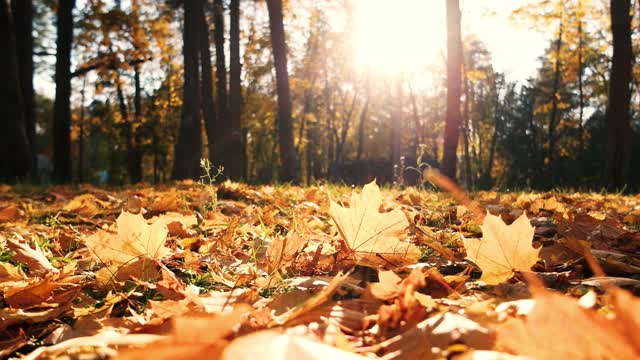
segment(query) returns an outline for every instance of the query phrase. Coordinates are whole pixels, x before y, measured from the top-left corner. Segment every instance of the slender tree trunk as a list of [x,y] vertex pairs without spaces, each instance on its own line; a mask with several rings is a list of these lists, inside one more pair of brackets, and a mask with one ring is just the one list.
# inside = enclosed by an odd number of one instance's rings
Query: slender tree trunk
[[367,97],[364,104],[363,109],[360,115],[360,120],[358,132],[358,144],[356,158],[357,161],[360,161],[364,153],[365,139],[365,126],[368,114],[369,102],[370,101],[369,97],[368,84],[367,87]]
[[461,84],[462,56],[461,25],[461,16],[459,4],[459,0],[446,0],[447,18],[447,102],[445,126],[444,141],[444,149],[442,165],[442,171],[444,175],[452,179],[456,179],[457,151],[459,136],[461,119],[460,106]]
[[223,0],[214,0],[214,38],[216,54],[216,77],[217,119],[218,123],[217,130],[218,139],[221,140],[215,145],[218,150],[219,158],[225,169],[225,176],[229,175],[228,169],[231,169],[235,154],[231,153],[230,140],[232,129],[228,115],[227,82],[226,57],[225,54],[225,42],[224,5]]
[[37,178],[37,149],[35,125],[35,96],[33,84],[34,65],[33,60],[33,49],[34,45],[33,34],[33,5],[32,0],[12,0],[11,3],[15,31],[18,71],[18,75],[21,87],[22,99],[24,106],[25,128],[30,147],[31,160],[30,167],[32,173],[32,177]]
[[538,150],[537,129],[534,123],[536,95],[534,88],[532,86],[531,91],[531,97],[529,101],[527,113],[528,119],[528,125],[530,132],[530,137],[531,141],[528,142],[529,146],[529,154],[532,161],[533,166],[529,166],[529,183],[530,185],[537,181],[538,173],[536,169],[539,164],[539,154]]
[[131,124],[131,130],[133,134],[132,138],[131,155],[131,166],[130,179],[133,184],[140,182],[143,178],[143,169],[142,164],[143,158],[143,154],[141,146],[142,144],[142,108],[141,93],[142,89],[141,82],[140,64],[136,64],[134,67],[134,84],[135,88],[134,99],[134,124]]
[[347,134],[350,127],[353,116],[357,103],[357,99],[358,95],[357,91],[355,91],[348,112],[345,114],[343,114],[344,119],[341,130],[337,145],[336,154],[336,163],[344,163],[344,146],[346,142]]
[[[469,138],[474,139],[474,143],[470,141],[470,156],[472,164],[478,164],[478,154],[475,143],[475,140],[477,136],[478,128],[477,120],[477,116],[470,115],[476,113],[476,108],[477,106],[475,102],[475,90],[472,84],[468,84],[470,88],[468,88],[470,100],[471,100],[469,106],[470,106],[469,127]],[[471,181],[474,186],[477,184],[477,174],[472,167],[470,175],[471,177]],[[480,139],[476,140],[479,144]]]
[[70,136],[71,114],[70,104],[71,88],[71,54],[73,39],[73,9],[75,4],[75,0],[58,0],[57,24],[56,57],[55,73],[56,93],[54,103],[53,136],[54,164],[53,180],[59,183],[71,182],[71,154],[70,150],[71,143]]
[[215,154],[217,150],[216,143],[220,141],[219,136],[221,129],[217,126],[221,126],[216,121],[216,109],[214,100],[213,85],[213,79],[209,35],[209,28],[203,8],[200,8],[198,13],[199,39],[199,51],[201,71],[201,84],[202,111],[207,135],[208,145],[208,158],[211,163],[215,164],[220,162],[219,154]]
[[175,147],[175,152],[173,168],[173,179],[179,179],[191,178],[196,180],[200,173],[199,165],[202,147],[199,84],[198,50],[200,27],[198,23],[198,14],[202,7],[202,0],[184,1],[184,20],[183,43],[184,69],[184,84],[182,113],[178,137]]
[[494,162],[495,154],[496,147],[500,129],[501,119],[497,108],[500,102],[496,101],[495,120],[494,131],[491,140],[488,157],[487,164],[484,170],[482,178],[482,186],[487,189],[493,187],[493,180],[491,175]]
[[159,114],[156,113],[155,95],[150,98],[150,112],[152,121],[150,134],[151,136],[152,158],[153,174],[153,183],[154,185],[158,184],[159,178],[158,169],[159,165],[158,152],[158,139],[157,133],[159,126],[161,122],[159,118]]
[[613,191],[621,189],[628,184],[629,179],[631,151],[630,104],[630,84],[632,73],[632,65],[633,57],[631,37],[631,29],[630,0],[611,0],[610,4],[611,10],[611,26],[613,37],[613,53],[609,88],[607,121],[608,127],[608,161],[606,167],[606,177],[608,189]]
[[291,109],[291,98],[289,84],[289,79],[287,65],[287,49],[284,30],[282,6],[282,0],[267,0],[269,18],[271,41],[273,52],[276,76],[278,111],[278,135],[280,155],[280,180],[284,182],[299,183],[296,155],[294,145]]
[[20,84],[18,61],[15,38],[14,26],[9,7],[7,1],[0,1],[0,8],[0,56],[0,181],[14,181],[18,179],[23,179],[29,174],[31,161],[30,148],[25,128],[25,107],[22,100],[23,90]]
[[469,134],[470,112],[470,107],[471,101],[469,87],[469,81],[465,71],[464,80],[464,96],[465,100],[464,103],[463,126],[463,135],[464,157],[464,164],[465,168],[464,172],[465,176],[465,182],[467,190],[469,191],[473,188],[473,184],[471,170],[471,166],[469,148]]
[[78,160],[77,175],[78,183],[84,183],[84,149],[85,127],[85,99],[86,81],[86,77],[83,77],[83,83],[81,91],[81,98],[80,111],[79,126],[78,149]]
[[404,176],[401,161],[402,154],[401,139],[403,119],[402,108],[403,97],[402,90],[402,85],[400,80],[394,80],[392,86],[393,95],[389,98],[392,99],[391,138],[391,156],[390,160],[394,176],[394,180],[402,185]]
[[327,155],[328,157],[328,174],[330,178],[333,174],[334,161],[335,147],[335,111],[332,105],[331,90],[329,86],[328,81],[325,81],[324,95],[325,101],[326,114],[328,137],[327,135],[328,143]]
[[122,87],[122,84],[120,79],[119,70],[116,70],[116,93],[118,101],[119,109],[120,114],[123,120],[127,159],[127,170],[130,182],[135,183],[136,170],[135,167],[135,153],[133,135],[133,128],[131,119],[129,117],[128,108]]
[[584,111],[584,101],[583,78],[584,67],[583,60],[583,24],[581,18],[578,23],[578,81],[579,103],[579,115],[578,119],[579,133],[579,150],[578,159],[581,160],[584,150],[584,127],[583,123]]
[[557,119],[559,91],[561,74],[561,66],[560,55],[562,43],[563,31],[563,20],[561,19],[558,33],[558,37],[556,41],[554,73],[552,97],[551,96],[552,106],[550,114],[548,128],[548,132],[547,173],[547,180],[549,183],[549,187],[553,187],[555,183],[555,130]]
[[234,159],[230,164],[229,174],[232,179],[237,180],[243,177],[243,170],[245,161],[242,137],[241,108],[242,104],[240,46],[240,30],[239,26],[240,12],[240,0],[231,0],[230,5],[230,75],[229,98],[229,115],[231,127],[231,154],[241,154],[241,159]]
[[414,124],[414,129],[415,133],[413,139],[413,148],[412,152],[416,155],[414,156],[417,160],[417,155],[419,151],[420,144],[422,143],[422,138],[424,130],[422,126],[419,111],[417,104],[416,98],[411,85],[409,81],[409,97],[411,104],[412,111]]

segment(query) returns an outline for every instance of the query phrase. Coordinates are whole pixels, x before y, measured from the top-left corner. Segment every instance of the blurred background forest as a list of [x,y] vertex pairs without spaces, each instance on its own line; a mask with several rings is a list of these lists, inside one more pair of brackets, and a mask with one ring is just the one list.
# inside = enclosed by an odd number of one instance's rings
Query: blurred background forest
[[[421,185],[421,169],[436,167],[468,189],[548,189],[553,188],[637,190],[640,177],[640,66],[635,60],[640,47],[640,4],[630,0],[538,0],[507,2],[479,0],[421,0],[415,1],[339,0],[1,0],[0,36],[2,55],[0,87],[1,140],[0,177],[3,181],[120,184],[141,182],[158,183],[202,176],[201,157],[224,169],[222,177],[251,183],[288,182],[307,184],[326,180],[357,184],[374,179],[406,185]],[[519,78],[496,66],[487,42],[469,29],[469,18],[504,17],[511,25],[492,35],[515,59],[524,39],[509,35],[513,28],[539,33],[544,45],[531,61],[536,65],[529,76]],[[479,15],[476,4],[484,1],[502,9],[488,7]]]

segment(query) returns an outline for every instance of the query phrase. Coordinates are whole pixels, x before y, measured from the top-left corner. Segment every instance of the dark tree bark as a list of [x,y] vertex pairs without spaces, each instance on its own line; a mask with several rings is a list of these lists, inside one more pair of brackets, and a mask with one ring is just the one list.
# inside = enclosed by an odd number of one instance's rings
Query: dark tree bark
[[143,180],[143,168],[142,163],[143,157],[142,146],[142,133],[141,129],[142,119],[142,111],[141,90],[142,92],[140,66],[139,64],[134,66],[134,84],[135,88],[134,97],[134,123],[138,125],[135,127],[131,123],[132,138],[130,158],[130,171],[129,175],[131,183],[135,184]]
[[25,112],[18,72],[17,55],[13,22],[8,4],[3,0],[0,5],[0,54],[0,181],[13,181],[24,178],[29,174],[31,160],[30,149],[25,127]]
[[606,178],[608,189],[613,190],[621,189],[628,184],[629,178],[631,153],[630,102],[630,84],[632,72],[632,55],[630,0],[611,0],[610,4],[611,10],[611,26],[613,37],[613,54],[609,87],[607,120],[608,128],[608,161],[606,167]]
[[18,72],[24,108],[25,128],[30,147],[31,158],[30,167],[34,178],[37,174],[37,165],[36,160],[37,152],[37,148],[35,126],[35,100],[33,82],[34,67],[33,58],[33,50],[34,42],[32,33],[33,31],[33,5],[32,0],[13,0],[11,1],[16,40]]
[[217,120],[218,124],[217,129],[217,135],[219,140],[216,144],[217,152],[217,157],[225,169],[225,176],[228,175],[228,169],[232,167],[231,163],[234,159],[234,155],[230,150],[231,125],[229,121],[228,112],[227,85],[227,72],[226,67],[225,44],[224,5],[223,0],[214,0],[214,37],[216,56],[216,74]]
[[86,78],[87,77],[83,78],[83,83],[81,91],[81,98],[80,111],[79,126],[78,149],[77,179],[78,183],[84,183],[84,150],[85,128],[85,98],[86,82]]
[[[338,139],[336,149],[336,162],[340,164],[344,163],[344,147],[346,142],[348,130],[349,130],[353,116],[357,103],[357,99],[358,95],[357,91],[355,91],[349,109],[345,115],[343,111],[343,117],[342,126],[340,132],[340,136]],[[347,104],[345,103],[345,109]],[[346,101],[346,95],[345,98]]]
[[280,181],[286,182],[299,183],[298,169],[294,144],[292,119],[291,110],[291,98],[289,84],[289,79],[287,65],[287,49],[285,39],[282,8],[282,0],[267,0],[267,4],[269,17],[271,41],[273,52],[276,76],[278,111],[278,135],[280,155]]
[[495,157],[495,153],[498,139],[501,128],[502,118],[500,111],[500,104],[499,91],[497,84],[495,86],[494,113],[494,126],[493,133],[491,139],[489,150],[488,158],[486,167],[484,167],[481,179],[481,186],[485,189],[490,189],[493,185],[493,180],[491,175]]
[[[116,91],[118,102],[118,106],[120,114],[124,122],[125,147],[127,155],[127,170],[130,183],[134,184],[142,181],[142,154],[139,147],[140,139],[139,131],[134,130],[133,121],[129,116],[129,112],[120,77],[119,72],[116,70]],[[136,123],[139,123],[141,115],[140,83],[139,70],[136,69],[134,76],[135,85],[134,106],[134,118]]]
[[53,180],[59,183],[70,182],[72,171],[71,167],[70,136],[71,112],[70,107],[71,85],[71,54],[73,39],[73,9],[75,4],[75,0],[58,0],[57,24],[56,57],[55,74],[56,92],[54,104],[53,137],[54,163]]
[[446,176],[452,179],[456,179],[457,151],[461,119],[460,102],[461,90],[462,52],[461,29],[461,16],[459,4],[459,0],[446,0],[447,20],[447,100],[442,167],[442,173]]
[[550,114],[548,128],[548,147],[547,158],[548,162],[547,167],[547,181],[550,188],[554,186],[556,174],[555,167],[555,130],[557,119],[560,81],[561,79],[561,70],[560,53],[562,44],[563,30],[563,24],[561,20],[556,43],[556,56],[554,68],[553,90],[551,95],[552,107]]
[[578,70],[578,77],[579,115],[578,119],[579,135],[579,150],[578,159],[581,160],[584,149],[584,128],[583,121],[585,104],[584,99],[583,72],[584,74],[583,35],[583,24],[582,19],[579,19],[578,24]]
[[197,179],[200,173],[199,166],[202,146],[199,83],[199,74],[198,49],[200,29],[198,22],[198,14],[202,9],[202,0],[184,1],[184,22],[183,41],[184,75],[183,105],[178,139],[176,143],[172,178],[177,179]]
[[231,133],[230,154],[236,156],[240,155],[240,158],[235,158],[228,164],[229,168],[228,174],[232,179],[237,180],[243,177],[245,160],[242,139],[241,108],[242,104],[241,81],[240,42],[240,30],[239,26],[240,10],[240,0],[231,0],[230,5],[230,74],[229,97],[229,114],[231,129]]
[[201,86],[202,108],[208,143],[208,159],[213,165],[219,161],[219,157],[216,153],[217,150],[216,145],[219,141],[218,136],[221,130],[216,120],[216,110],[213,89],[213,78],[209,37],[209,28],[203,7],[200,7],[198,14],[198,21],[200,34],[199,41],[199,51],[201,71]]

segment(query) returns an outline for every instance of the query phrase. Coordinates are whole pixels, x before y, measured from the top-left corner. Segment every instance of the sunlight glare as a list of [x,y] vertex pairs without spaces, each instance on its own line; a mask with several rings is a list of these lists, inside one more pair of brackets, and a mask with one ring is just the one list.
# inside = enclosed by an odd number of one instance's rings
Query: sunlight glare
[[444,8],[440,2],[425,0],[399,0],[395,1],[381,0],[354,0],[354,58],[356,69],[363,72],[370,70],[372,73],[389,76],[422,72],[428,65],[442,62],[444,49],[442,47],[445,35]]

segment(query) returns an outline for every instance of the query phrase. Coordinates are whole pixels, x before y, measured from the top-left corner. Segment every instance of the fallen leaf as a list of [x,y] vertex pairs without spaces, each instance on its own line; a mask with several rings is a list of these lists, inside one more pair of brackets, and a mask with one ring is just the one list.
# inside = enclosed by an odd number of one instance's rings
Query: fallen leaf
[[18,267],[6,262],[0,262],[0,285],[9,282],[13,282],[20,281],[26,279],[26,276],[22,270]]
[[123,351],[118,354],[118,359],[139,359],[143,358],[162,359],[218,359],[227,342],[224,338],[231,334],[234,327],[241,323],[250,309],[248,306],[238,306],[232,313],[225,315],[195,314],[173,317],[171,321],[171,331],[169,335],[160,341],[149,343],[145,347]]
[[331,346],[314,341],[301,336],[283,334],[273,330],[267,330],[240,337],[231,342],[224,351],[222,359],[235,360],[252,360],[266,356],[270,359],[277,360],[295,360],[300,359],[323,360],[329,359],[362,360],[369,358]]
[[164,246],[166,240],[167,232],[166,224],[162,221],[157,221],[150,225],[145,221],[142,215],[122,212],[116,221],[117,227],[117,233],[100,230],[85,239],[85,243],[98,259],[107,265],[114,266],[121,266],[129,263],[141,257],[147,257],[155,259],[160,259],[167,255],[170,250]]
[[[6,239],[7,247],[15,253],[14,259],[19,262],[26,264],[29,269],[29,273],[35,275],[43,275],[49,273],[55,273],[59,272],[49,261],[37,244],[35,249],[30,248],[27,244],[22,243],[12,239]],[[0,235],[0,240],[3,238]]]
[[289,322],[309,312],[329,300],[349,275],[348,273],[338,273],[324,288],[317,293],[286,313],[284,313],[276,318],[276,323],[283,324]]
[[352,193],[349,209],[331,201],[330,214],[349,249],[350,254],[359,264],[371,266],[386,266],[392,264],[398,266],[417,262],[421,254],[420,250],[413,244],[400,240],[409,224],[403,212],[399,208],[385,213],[380,213],[379,209],[382,203],[382,194],[374,181],[364,186],[360,194]]
[[24,216],[24,212],[15,204],[10,204],[0,209],[0,223],[9,222],[15,222],[21,220]]
[[77,213],[82,217],[89,218],[93,217],[105,209],[109,204],[106,202],[99,200],[92,194],[83,194],[75,197],[66,204],[63,208],[64,211],[69,212]]
[[[636,327],[637,323],[629,322],[627,327],[625,320],[628,316],[625,311],[632,315],[636,310],[615,309],[617,314],[616,319],[610,319],[591,309],[585,309],[579,305],[577,301],[569,297],[550,291],[539,285],[530,287],[535,300],[535,305],[529,314],[523,319],[514,319],[497,329],[497,348],[507,350],[515,354],[528,356],[537,359],[637,359],[640,355],[640,347],[637,342]],[[624,293],[619,299],[625,305]],[[633,307],[638,308],[637,299]]]
[[[115,347],[139,346],[155,342],[166,337],[160,335],[144,334],[121,334],[114,331],[110,331],[91,336],[81,337],[70,339],[49,347],[40,347],[21,359],[26,360],[33,360],[45,358],[55,358],[72,349],[79,348],[102,347],[112,346]],[[94,349],[91,353],[95,353]],[[63,358],[64,356],[59,356]]]
[[530,224],[525,212],[510,225],[506,225],[500,217],[487,213],[482,226],[483,239],[463,239],[467,254],[466,258],[476,264],[483,271],[480,280],[492,285],[498,284],[511,278],[516,271],[530,271],[532,266],[537,262],[540,249],[533,248],[532,243],[535,229]]
[[46,302],[48,298],[52,295],[53,291],[58,288],[59,284],[55,282],[52,276],[48,276],[43,279],[36,278],[36,280],[25,286],[14,286],[4,289],[4,299],[7,304],[13,308],[26,308]]
[[449,345],[461,343],[478,350],[487,350],[492,349],[494,342],[494,334],[490,330],[463,316],[452,313],[444,313],[425,319],[409,330],[385,341],[376,346],[373,346],[371,350],[383,351],[387,354],[393,354],[396,359],[442,359],[441,351],[445,350]]
[[377,299],[383,300],[387,300],[392,298],[398,296],[402,290],[401,281],[403,280],[391,270],[383,270],[378,272],[378,282],[369,283],[365,295],[362,296],[366,297],[369,293],[373,297]]
[[307,242],[303,237],[294,232],[289,232],[286,237],[276,236],[268,248],[266,254],[269,260],[268,272],[270,273],[279,269],[286,269],[292,262],[295,256],[303,249]]

